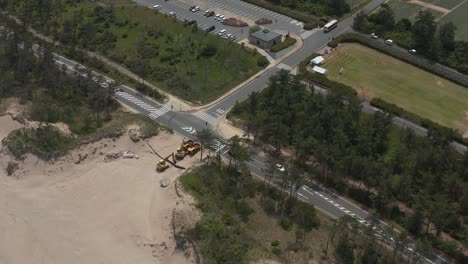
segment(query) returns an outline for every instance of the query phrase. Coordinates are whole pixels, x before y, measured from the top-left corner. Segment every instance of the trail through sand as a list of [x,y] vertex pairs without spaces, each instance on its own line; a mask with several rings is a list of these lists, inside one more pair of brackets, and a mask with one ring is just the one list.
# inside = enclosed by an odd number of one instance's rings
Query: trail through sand
[[[7,176],[4,169],[11,158],[1,149],[0,160],[0,263],[33,263],[37,264],[70,263],[111,263],[115,264],[193,263],[176,250],[171,227],[172,212],[177,209],[194,215],[191,219],[198,219],[188,196],[178,197],[175,192],[174,181],[183,171],[171,168],[160,174],[155,172],[156,157],[152,154],[144,142],[133,143],[127,135],[115,140],[106,139],[79,148],[51,163],[44,162],[32,156],[27,157],[12,177]],[[177,136],[164,133],[148,141],[162,154],[167,155],[178,147],[182,139]],[[139,159],[119,159],[104,163],[104,153],[128,150],[140,155]],[[0,139],[21,126],[9,117],[0,117]],[[197,157],[185,157],[181,165],[188,168],[198,161]],[[165,188],[161,188],[159,182],[167,177],[173,183]],[[79,154],[88,156],[85,160],[75,165]]]

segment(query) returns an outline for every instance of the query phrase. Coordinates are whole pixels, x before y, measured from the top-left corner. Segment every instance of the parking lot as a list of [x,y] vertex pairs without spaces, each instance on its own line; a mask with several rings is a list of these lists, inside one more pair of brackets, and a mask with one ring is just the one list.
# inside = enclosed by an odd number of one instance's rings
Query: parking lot
[[286,16],[264,8],[257,6],[253,5],[249,3],[238,0],[191,0],[191,2],[195,3],[203,8],[218,8],[232,14],[237,18],[246,18],[254,21],[260,18],[266,18],[271,19],[274,23],[266,26],[269,28],[274,29],[279,29],[292,31],[298,33],[302,31],[303,23]]
[[156,5],[160,5],[162,7],[156,12],[169,15],[170,12],[175,12],[176,18],[182,21],[189,20],[193,20],[197,21],[197,25],[200,29],[205,30],[212,26],[215,26],[215,29],[211,33],[217,34],[224,29],[226,30],[226,34],[231,34],[236,37],[235,41],[238,41],[248,36],[249,31],[248,27],[241,28],[224,25],[220,22],[215,20],[214,16],[210,17],[203,16],[203,14],[207,9],[202,7],[200,11],[194,12],[190,11],[191,5],[173,0],[169,1],[159,0],[134,0],[139,4],[151,8]]

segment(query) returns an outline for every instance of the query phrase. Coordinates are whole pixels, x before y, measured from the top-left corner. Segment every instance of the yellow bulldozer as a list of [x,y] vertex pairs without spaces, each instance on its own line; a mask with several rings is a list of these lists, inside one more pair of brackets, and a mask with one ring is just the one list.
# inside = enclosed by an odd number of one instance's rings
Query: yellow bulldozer
[[201,147],[200,143],[194,142],[195,141],[188,139],[190,140],[183,141],[182,143],[182,147],[188,154],[193,155],[198,152],[201,148]]
[[[168,162],[169,163],[174,164],[176,163],[176,160],[174,156],[174,153],[172,153],[165,158],[160,160],[157,165],[157,171],[162,172],[166,170],[169,166]],[[169,158],[172,158],[172,162],[170,162]]]
[[177,162],[175,158],[174,153],[172,153],[166,157],[165,158],[163,157],[158,153],[155,150],[148,142],[147,144],[154,154],[161,159],[157,164],[156,168],[158,172],[162,172],[166,170],[169,166],[169,164],[173,165],[176,168],[180,169],[184,169],[186,168],[176,165],[176,161]]

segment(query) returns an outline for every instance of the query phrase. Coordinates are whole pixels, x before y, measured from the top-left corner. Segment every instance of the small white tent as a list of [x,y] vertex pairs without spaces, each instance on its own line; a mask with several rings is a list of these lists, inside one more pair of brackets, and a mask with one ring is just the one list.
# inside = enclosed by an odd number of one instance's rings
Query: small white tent
[[311,69],[315,72],[320,74],[325,75],[327,74],[328,70],[325,69],[317,66],[315,66]]
[[325,59],[321,56],[318,56],[316,57],[310,61],[310,64],[315,65],[320,65],[324,60]]

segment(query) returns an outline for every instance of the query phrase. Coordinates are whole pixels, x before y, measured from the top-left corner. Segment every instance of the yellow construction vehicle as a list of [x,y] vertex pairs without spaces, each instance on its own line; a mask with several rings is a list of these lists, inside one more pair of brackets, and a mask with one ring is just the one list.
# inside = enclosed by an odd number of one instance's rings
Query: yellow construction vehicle
[[[160,160],[158,164],[157,165],[157,169],[160,173],[161,172],[167,169],[169,166],[166,161],[167,161],[172,164],[175,164],[176,162],[174,155],[174,153],[172,153],[165,158]],[[171,158],[172,156],[172,162],[170,162],[169,158]]]
[[188,147],[187,151],[190,155],[194,155],[196,153],[201,149],[201,145],[200,144],[195,142],[196,143],[194,143],[189,147]]
[[[176,168],[180,169],[184,169],[186,168],[176,165],[176,160],[174,154],[175,153],[172,153],[166,157],[164,158],[159,154],[158,154],[152,146],[148,143],[146,143],[152,151],[157,157],[161,158],[157,165],[157,171],[161,172],[167,169],[170,166],[166,163],[169,163],[175,167]],[[172,156],[172,162],[170,159]]]
[[194,141],[189,139],[190,140],[183,140],[182,144],[181,145],[182,148],[187,151],[189,147],[191,147],[194,143]]
[[176,159],[181,160],[185,157],[187,153],[186,152],[183,147],[179,147],[181,148],[178,148],[176,153],[175,155]]

